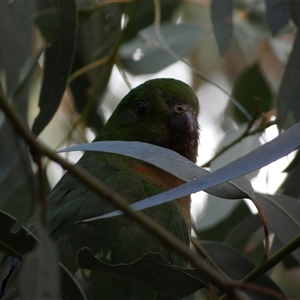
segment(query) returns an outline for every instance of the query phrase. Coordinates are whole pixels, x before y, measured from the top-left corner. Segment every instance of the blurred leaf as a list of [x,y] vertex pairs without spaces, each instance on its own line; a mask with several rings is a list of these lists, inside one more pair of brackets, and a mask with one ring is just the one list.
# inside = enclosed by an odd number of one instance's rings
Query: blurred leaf
[[25,254],[22,263],[22,268],[20,274],[20,291],[22,298],[29,299],[58,299],[60,290],[60,282],[58,258],[57,250],[54,244],[50,239],[46,230],[38,223],[36,227],[37,231],[37,236],[39,239],[40,243],[36,244],[34,250],[27,254]]
[[[228,245],[222,243],[216,242],[205,241],[200,243],[201,245],[209,255],[209,256],[226,275],[230,278],[234,280],[239,280],[241,279],[256,267],[256,264],[247,257],[240,252],[233,248]],[[266,275],[263,275],[258,279],[253,282],[264,287],[272,289],[280,293],[283,293],[276,284]],[[245,294],[254,300],[260,299],[269,300],[274,300],[274,297],[268,295],[247,290]]]
[[298,30],[296,34],[294,43],[292,51],[289,58],[281,84],[278,95],[277,102],[277,109],[278,119],[277,124],[279,129],[283,129],[286,118],[292,107],[294,101],[300,101],[299,94],[299,84],[298,77],[300,70],[300,31]]
[[[277,195],[257,194],[257,200],[264,211],[267,219],[268,225],[271,229],[274,234],[285,244],[289,242],[294,238],[299,235],[300,229],[300,204],[299,200],[283,195]],[[300,264],[300,249],[298,249],[291,254],[297,259]]]
[[47,9],[35,15],[35,19],[34,20],[39,29],[44,37],[47,43],[48,44],[52,43],[57,38],[59,27],[59,20],[58,15],[56,9],[52,8],[54,9]]
[[[36,10],[36,1],[30,1],[25,4],[16,0],[8,5],[8,1],[0,1],[0,43],[1,47],[0,54],[0,61],[1,79],[6,79],[2,81],[6,95],[10,95],[17,85],[19,76],[20,66],[22,66],[27,58],[32,52],[34,35],[34,28],[30,17]],[[25,91],[14,100],[14,104],[23,119],[26,119],[27,113],[27,105],[28,98]]]
[[24,254],[30,252],[35,246],[37,241],[35,237],[24,227],[20,227],[19,231],[14,233],[12,231],[12,227],[15,225],[16,219],[4,212],[0,210],[0,250],[13,257],[17,257],[17,258],[21,259]]
[[290,14],[291,18],[297,27],[299,27],[300,21],[300,5],[299,1],[295,0],[289,0],[288,2]]
[[[273,97],[270,89],[265,79],[262,74],[258,63],[254,63],[241,74],[236,81],[233,88],[232,95],[234,98],[238,100],[240,104],[244,107],[249,114],[252,115],[258,105],[260,112],[265,112],[271,110]],[[234,106],[234,114],[240,121],[244,122],[248,121],[242,113]]]
[[31,201],[32,197],[32,192],[30,187],[29,178],[25,177],[22,181],[18,182],[14,185],[12,189],[10,189],[8,194],[2,195],[0,203],[0,209],[4,211],[12,216],[17,219],[16,222],[16,226],[24,225],[32,215],[32,205]]
[[[147,287],[169,298],[176,299],[185,297],[200,289],[205,288],[209,285],[209,280],[196,269],[188,269],[179,267],[171,264],[159,253],[148,252],[140,258],[131,263],[114,265],[98,260],[89,248],[82,248],[77,254],[78,264],[81,268],[108,273],[124,277],[142,284]],[[161,274],[163,274],[163,281],[161,275]]]
[[299,88],[296,94],[296,96],[293,102],[292,101],[292,106],[291,108],[294,121],[295,122],[299,122],[300,120],[300,88]]
[[[141,0],[137,9],[130,23],[126,33],[125,42],[135,37],[140,30],[154,23],[155,15],[155,10],[154,3],[150,1],[146,0]],[[160,0],[160,17],[161,23],[172,19],[173,13],[176,8],[184,1],[180,0],[175,0],[171,1],[167,0]],[[134,4],[130,3],[125,8],[124,12],[127,14],[130,14],[130,10]]]
[[[81,151],[94,151],[114,153],[136,158],[145,161],[162,169],[187,182],[192,181],[209,173],[210,172],[199,167],[189,160],[175,152],[171,150],[150,144],[139,142],[109,141],[104,142],[96,142],[74,146],[61,150],[58,152]],[[230,183],[232,184],[226,183],[207,190],[209,192],[221,197],[227,197],[231,199],[249,198],[253,195],[253,190],[251,184],[243,178],[238,178]]]
[[107,86],[114,63],[112,56],[116,51],[121,32],[121,21],[124,9],[124,4],[118,3],[101,6],[102,2],[99,2],[100,9],[95,9],[85,21],[81,23],[78,29],[78,37],[76,45],[74,60],[71,73],[73,74],[80,69],[92,63],[98,62],[102,60],[102,64],[93,68],[70,81],[70,86],[76,111],[83,117],[86,124],[89,127],[97,134],[102,128],[105,121],[99,107],[101,107],[101,102],[107,90]]
[[75,0],[73,0],[66,2],[57,0],[59,24],[56,38],[46,50],[45,55],[45,65],[43,82],[40,95],[39,102],[40,111],[34,122],[32,129],[35,134],[38,135],[50,121],[58,108],[67,84],[67,80],[72,64],[77,34],[77,13]]
[[233,5],[232,0],[224,1],[212,0],[211,7],[211,18],[213,25],[214,34],[217,42],[220,54],[221,56],[225,53],[227,46],[232,34],[233,16],[232,17],[233,11]]
[[260,216],[257,214],[251,214],[245,218],[234,227],[230,230],[228,231],[225,240],[224,238],[224,242],[232,246],[233,246],[239,243],[245,238],[252,234],[262,226],[262,222]]
[[281,185],[279,189],[279,192],[284,194],[295,198],[299,198],[300,194],[300,186],[298,181],[300,177],[300,151],[298,151],[294,159],[284,171],[285,172],[287,173],[287,176]]
[[[208,201],[206,206],[202,212],[203,215],[197,223],[197,228],[199,228],[197,235],[200,240],[211,240],[223,242],[229,231],[236,226],[251,214],[250,210],[244,201],[232,202],[224,201],[219,199],[212,204],[211,201]],[[225,216],[222,212],[226,208],[223,206],[218,206],[222,203],[226,205],[233,203],[234,204],[226,214]],[[209,222],[211,218],[215,221]]]
[[[156,35],[155,26],[152,25],[140,31],[138,37],[122,45],[119,50],[119,54],[122,64],[128,72],[135,74],[142,74],[155,73],[177,61],[173,56],[164,49]],[[161,34],[164,40],[176,55],[182,58],[190,52],[195,45],[198,39],[203,35],[204,31],[200,27],[190,24],[183,24],[165,23],[160,26]]]
[[[191,194],[197,192],[241,176],[263,167],[280,158],[288,154],[300,146],[300,137],[299,133],[300,129],[300,123],[297,123],[271,141],[266,143],[260,147],[210,174],[205,175],[200,178],[177,187],[168,191],[137,202],[130,207],[133,209],[139,210],[165,203]],[[122,211],[117,210],[108,214],[90,219],[88,221],[93,221],[99,219],[106,218],[122,214]]]
[[46,50],[42,47],[33,55],[28,57],[21,69],[20,72],[19,81],[17,85],[12,92],[12,93],[11,97],[14,98],[18,96],[22,93],[24,89],[27,85],[31,78],[36,67],[37,67],[38,61],[44,50]]
[[[53,260],[52,253],[50,256],[46,253],[47,256],[39,257],[35,255],[43,255],[43,251],[48,251],[48,250],[37,246],[37,239],[25,227],[21,226],[17,232],[13,232],[13,228],[16,227],[16,219],[5,212],[0,211],[0,251],[5,253],[10,256],[22,259],[25,254],[30,252],[35,248],[34,253],[31,257],[35,260],[41,259],[45,261],[47,267],[45,270],[46,273],[51,256]],[[62,289],[61,293],[64,295],[65,299],[86,299],[82,291],[71,274],[66,269],[62,264],[55,263],[60,266],[60,271],[62,282]],[[9,270],[13,267],[14,261],[9,259],[6,264]],[[30,273],[28,277],[32,277],[35,275],[39,276],[41,273]],[[33,290],[30,290],[32,293],[35,288],[42,286],[30,286]],[[50,245],[49,252],[53,250],[53,245]],[[43,266],[31,266],[34,268]],[[48,247],[47,240],[46,242],[46,248]],[[4,272],[2,268],[0,272]],[[30,298],[34,300],[38,298]]]
[[274,1],[265,0],[266,9],[266,13],[269,25],[272,35],[276,35],[276,34],[281,28],[287,24],[288,24],[289,19],[288,2],[285,0],[272,0]]

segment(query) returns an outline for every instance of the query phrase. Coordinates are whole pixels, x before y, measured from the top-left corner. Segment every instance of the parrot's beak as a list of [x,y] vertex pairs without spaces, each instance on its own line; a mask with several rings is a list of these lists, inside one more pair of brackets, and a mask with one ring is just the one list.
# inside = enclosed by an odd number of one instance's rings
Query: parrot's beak
[[[174,109],[175,113],[170,119],[169,124],[172,132],[171,135],[171,139],[172,149],[177,152],[194,162],[196,161],[199,134],[198,131],[198,125],[197,118],[191,110],[187,109],[182,106],[179,106]],[[178,146],[178,140],[181,142]],[[177,142],[172,143],[172,140]]]

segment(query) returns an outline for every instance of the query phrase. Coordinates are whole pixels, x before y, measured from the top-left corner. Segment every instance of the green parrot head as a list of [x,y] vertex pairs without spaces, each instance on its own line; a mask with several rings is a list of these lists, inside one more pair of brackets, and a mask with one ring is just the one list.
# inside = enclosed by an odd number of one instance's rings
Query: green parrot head
[[199,134],[197,118],[199,111],[199,103],[196,95],[188,85],[178,80],[172,79],[155,79],[146,82],[131,90],[121,101],[103,128],[96,140],[112,140],[135,141],[144,142],[171,149],[186,157],[195,163],[196,160]]

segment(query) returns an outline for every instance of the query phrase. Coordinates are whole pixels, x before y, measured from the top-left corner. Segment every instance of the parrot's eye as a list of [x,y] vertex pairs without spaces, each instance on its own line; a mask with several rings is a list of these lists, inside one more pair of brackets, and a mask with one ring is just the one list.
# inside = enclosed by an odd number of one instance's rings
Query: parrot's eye
[[146,106],[143,102],[139,102],[136,107],[136,111],[138,115],[139,116],[143,116],[146,112]]

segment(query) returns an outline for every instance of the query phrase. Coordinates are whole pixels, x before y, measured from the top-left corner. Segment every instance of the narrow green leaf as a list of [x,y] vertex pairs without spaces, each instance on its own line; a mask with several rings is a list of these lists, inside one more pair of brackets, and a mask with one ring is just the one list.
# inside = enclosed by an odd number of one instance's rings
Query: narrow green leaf
[[[171,264],[159,253],[148,252],[140,258],[131,263],[114,265],[98,260],[89,248],[82,248],[77,255],[78,263],[81,268],[108,273],[121,276],[135,281],[142,284],[151,289],[169,298],[176,299],[184,298],[202,288],[207,288],[209,284],[208,279],[203,276],[197,269],[190,269],[178,267]],[[161,275],[163,273],[163,281]]]
[[58,20],[59,18],[57,34],[55,39],[46,50],[45,55],[45,65],[44,76],[39,101],[40,111],[34,122],[32,129],[37,136],[42,131],[52,118],[60,103],[67,84],[68,77],[71,67],[73,59],[77,34],[77,13],[75,0],[65,1],[57,0],[58,10]]

